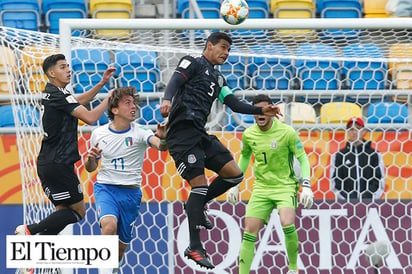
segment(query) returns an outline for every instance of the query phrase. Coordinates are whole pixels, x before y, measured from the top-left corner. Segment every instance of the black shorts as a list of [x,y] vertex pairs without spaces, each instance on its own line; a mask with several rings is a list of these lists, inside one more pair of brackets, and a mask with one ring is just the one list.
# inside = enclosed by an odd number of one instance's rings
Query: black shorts
[[42,184],[42,187],[46,195],[49,199],[55,206],[60,205],[70,205],[74,204],[83,200],[83,193],[80,184],[79,180],[74,170],[74,166],[72,165],[59,164],[53,163],[47,164],[37,164],[37,172]]
[[233,158],[230,152],[219,140],[216,136],[205,134],[207,133],[198,132],[195,136],[196,129],[189,127],[185,127],[173,132],[172,136],[168,136],[167,140],[169,152],[174,160],[178,172],[184,179],[189,181],[198,176],[204,174],[204,167],[217,173],[220,171],[223,166],[233,159]]

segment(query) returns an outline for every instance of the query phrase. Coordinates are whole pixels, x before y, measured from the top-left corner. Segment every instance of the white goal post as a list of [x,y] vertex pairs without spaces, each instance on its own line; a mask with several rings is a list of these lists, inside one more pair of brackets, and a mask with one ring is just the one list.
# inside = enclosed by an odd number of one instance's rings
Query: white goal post
[[[95,100],[104,99],[109,88],[125,85],[135,85],[141,98],[139,122],[153,129],[160,118],[155,115],[164,89],[180,58],[185,54],[200,55],[208,33],[217,30],[229,32],[234,40],[228,61],[219,68],[225,76],[235,95],[247,101],[258,93],[268,94],[284,111],[284,121],[298,130],[311,164],[312,172],[311,184],[315,195],[315,206],[308,210],[298,207],[296,225],[300,239],[299,268],[302,273],[367,273],[371,268],[362,253],[367,244],[380,240],[390,243],[390,253],[383,266],[384,271],[395,274],[412,271],[412,261],[408,252],[411,248],[412,198],[412,104],[412,45],[411,40],[412,18],[368,19],[249,19],[235,27],[217,19],[60,19],[60,35],[15,30],[0,27],[0,46],[10,49],[16,54],[16,65],[7,72],[9,95],[0,95],[0,101],[10,101],[13,110],[16,129],[0,128],[2,134],[15,131],[19,147],[20,167],[22,178],[25,223],[36,221],[51,213],[52,207],[43,194],[34,164],[38,153],[42,132],[39,120],[34,123],[20,117],[22,105],[32,106],[35,110],[40,109],[39,99],[44,76],[38,68],[39,61],[52,52],[62,52],[72,66],[72,85],[77,94],[88,88],[105,67],[113,65],[118,68],[116,79]],[[143,203],[134,230],[135,234],[122,265],[122,273],[203,273],[201,269],[182,255],[188,241],[187,222],[182,203],[188,198],[189,186],[179,177],[169,153],[148,149],[143,170]],[[385,165],[385,192],[381,200],[374,202],[338,201],[329,186],[330,157],[345,144],[345,127],[347,119],[353,115],[362,116],[369,131],[366,136],[382,154]],[[201,233],[201,237],[218,273],[238,273],[237,257],[241,241],[245,209],[254,181],[253,170],[250,166],[241,185],[241,200],[235,207],[228,203],[224,194],[209,204],[209,214],[215,226],[211,231]],[[258,273],[283,273],[287,271],[287,261],[279,218],[275,211],[268,223],[259,235],[252,269]],[[240,155],[240,143],[242,131],[253,123],[253,117],[235,114],[219,103],[215,103],[206,127],[226,144],[237,160]],[[86,173],[82,158],[75,167],[81,181],[87,205],[86,219],[72,227],[75,234],[100,234],[97,222],[92,187],[97,173]],[[79,125],[79,150],[82,157],[86,156],[92,127]],[[358,49],[366,46],[374,51],[369,55],[356,55]],[[75,274],[96,273],[96,270],[74,270]],[[343,36],[333,36],[333,30],[340,30]],[[288,30],[302,30],[298,36]],[[0,55],[0,64],[8,62]],[[108,123],[103,118],[98,124]],[[215,175],[207,171],[208,178]]]

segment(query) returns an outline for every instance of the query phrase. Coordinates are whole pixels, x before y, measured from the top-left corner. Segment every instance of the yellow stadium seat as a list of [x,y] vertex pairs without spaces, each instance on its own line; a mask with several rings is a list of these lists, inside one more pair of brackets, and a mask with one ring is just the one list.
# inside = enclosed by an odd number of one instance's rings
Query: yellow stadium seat
[[345,124],[350,118],[355,116],[358,117],[362,117],[362,112],[360,106],[354,103],[344,102],[331,102],[323,105],[320,110],[320,122],[323,124],[337,123],[338,124]]
[[27,46],[22,49],[22,53],[21,57],[22,59],[21,66],[21,70],[23,74],[23,78],[28,82],[25,83],[31,93],[40,93],[43,91],[48,80],[46,75],[43,73],[42,66],[44,59],[51,54],[55,54],[59,52],[59,48],[45,47],[40,47],[38,45],[34,46]]
[[[289,19],[294,18],[315,18],[315,7],[312,1],[313,0],[271,0],[270,8],[274,18],[285,18]],[[313,36],[316,32],[312,30],[308,29],[283,29],[278,31],[278,35],[283,36]]]
[[[11,94],[10,89],[15,90],[15,84],[17,68],[17,63],[16,56],[13,50],[9,48],[4,46],[0,46],[0,94],[7,94],[5,95]],[[11,101],[4,101],[0,103],[0,105],[5,104],[9,104]]]
[[[402,44],[395,44],[390,47],[389,52],[389,56],[390,60],[389,65],[389,72],[392,76],[392,79],[397,89],[412,89],[412,43],[404,43]],[[402,59],[408,59],[406,60],[400,60]]]
[[[294,102],[292,102],[287,104],[290,108],[289,112],[286,109],[286,105],[285,103],[281,103],[277,105],[280,109],[280,110],[283,115],[278,119],[283,122],[284,122],[289,119],[294,124],[312,124],[316,123],[316,114],[314,109],[312,105],[306,103]],[[287,117],[287,112],[289,113],[290,117]]]
[[364,13],[364,17],[367,18],[383,18],[390,17],[386,12],[386,8],[385,8],[388,1],[389,0],[363,0]]
[[[90,0],[90,13],[92,16],[92,18],[117,19],[129,19],[134,17],[134,13],[133,4],[132,0]],[[120,37],[129,35],[130,30],[97,30],[97,36],[109,37],[120,36]]]

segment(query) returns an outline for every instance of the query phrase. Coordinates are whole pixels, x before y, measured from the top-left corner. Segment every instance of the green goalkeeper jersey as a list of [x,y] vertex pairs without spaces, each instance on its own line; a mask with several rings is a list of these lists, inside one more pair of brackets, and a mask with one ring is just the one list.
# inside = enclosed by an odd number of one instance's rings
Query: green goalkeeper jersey
[[276,190],[276,192],[280,192],[284,190],[288,191],[292,190],[297,191],[298,187],[298,181],[293,168],[294,156],[299,157],[306,153],[302,143],[297,133],[292,127],[281,122],[274,118],[272,126],[268,131],[262,131],[256,124],[245,130],[242,137],[242,143],[241,156],[239,164],[244,173],[247,167],[253,152],[254,158],[254,170],[255,180],[253,188],[254,192],[266,193],[270,190]]

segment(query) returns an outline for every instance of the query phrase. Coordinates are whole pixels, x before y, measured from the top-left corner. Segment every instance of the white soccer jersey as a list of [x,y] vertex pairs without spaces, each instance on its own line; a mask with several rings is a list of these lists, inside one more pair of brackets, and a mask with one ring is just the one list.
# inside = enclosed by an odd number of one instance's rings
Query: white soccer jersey
[[97,176],[97,180],[99,183],[116,185],[141,185],[142,179],[141,175],[145,153],[149,143],[149,138],[155,134],[152,131],[143,127],[133,122],[128,130],[122,131],[116,131],[110,128],[108,123],[94,130],[91,135],[91,146],[98,144],[99,149],[102,149],[101,158],[101,167]]

